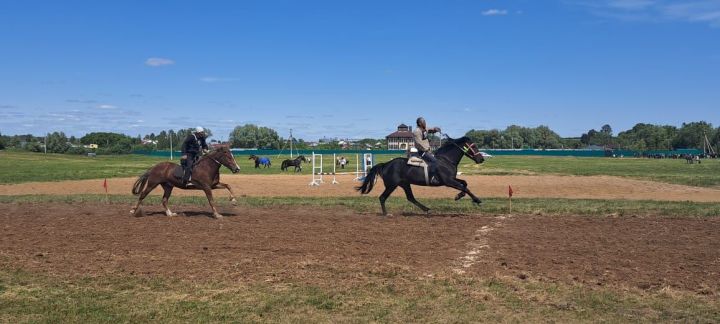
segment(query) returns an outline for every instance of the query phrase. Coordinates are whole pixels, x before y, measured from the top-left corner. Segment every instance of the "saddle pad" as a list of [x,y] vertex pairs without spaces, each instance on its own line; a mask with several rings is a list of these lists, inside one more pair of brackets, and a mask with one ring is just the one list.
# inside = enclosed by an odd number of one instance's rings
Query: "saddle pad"
[[421,167],[426,167],[427,165],[425,161],[421,158],[413,156],[409,158],[408,159],[407,165]]

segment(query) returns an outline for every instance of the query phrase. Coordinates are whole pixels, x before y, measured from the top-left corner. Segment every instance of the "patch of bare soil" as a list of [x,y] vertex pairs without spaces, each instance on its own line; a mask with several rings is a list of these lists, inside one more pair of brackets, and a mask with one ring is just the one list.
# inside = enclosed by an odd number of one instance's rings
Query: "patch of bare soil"
[[0,205],[0,267],[40,272],[60,276],[88,276],[116,274],[153,277],[168,277],[186,280],[224,280],[248,282],[270,282],[291,281],[327,285],[361,284],[371,280],[401,280],[453,275],[462,260],[471,254],[474,261],[462,274],[484,278],[498,274],[538,280],[598,285],[630,286],[648,290],[666,287],[717,295],[720,287],[720,218],[704,218],[533,216],[517,215],[501,219],[493,215],[380,217],[375,214],[363,214],[341,208],[317,209],[308,207],[278,208],[244,208],[224,207],[219,211],[227,216],[221,220],[210,219],[206,206],[176,206],[181,216],[165,217],[160,206],[147,206],[147,216],[136,218],[128,215],[129,206],[117,204],[10,203]]
[[135,218],[129,215],[129,206],[96,204],[73,205],[69,204],[2,204],[0,235],[0,266],[38,271],[59,275],[81,275],[130,274],[142,276],[167,276],[193,280],[217,279],[238,281],[268,281],[297,280],[325,284],[361,280],[367,276],[428,275],[446,271],[447,267],[461,251],[473,227],[488,217],[398,217],[382,218],[372,214],[359,214],[343,209],[313,209],[304,207],[235,209],[229,207],[219,209],[226,217],[221,220],[212,220],[206,206],[177,206],[176,210],[185,216],[166,217],[159,206],[145,208],[147,216]]
[[496,229],[488,233],[489,248],[483,251],[483,261],[472,269],[478,274],[487,274],[493,271],[508,273],[518,278],[531,277],[535,279],[602,286],[608,284],[645,289],[658,289],[666,287],[694,291],[700,294],[717,294],[720,290],[720,218],[621,217],[535,216],[516,216],[504,219]]

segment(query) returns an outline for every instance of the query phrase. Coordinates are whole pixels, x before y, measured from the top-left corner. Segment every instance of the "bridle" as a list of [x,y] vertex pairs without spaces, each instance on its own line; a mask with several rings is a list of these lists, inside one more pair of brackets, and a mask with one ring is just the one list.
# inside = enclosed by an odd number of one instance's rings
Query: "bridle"
[[[481,155],[480,151],[477,148],[475,143],[468,144],[468,142],[465,142],[465,143],[461,149],[466,156],[473,159],[478,155]],[[473,154],[471,156],[470,152],[471,153]]]
[[224,165],[221,162],[212,157],[208,154],[207,154],[202,157],[207,158],[211,160],[220,165]]
[[474,159],[477,155],[481,155],[480,151],[477,148],[475,143],[468,144],[466,141],[462,147],[459,145],[452,139],[446,134],[442,133],[449,141],[451,143],[458,148],[464,153],[464,155],[472,159]]

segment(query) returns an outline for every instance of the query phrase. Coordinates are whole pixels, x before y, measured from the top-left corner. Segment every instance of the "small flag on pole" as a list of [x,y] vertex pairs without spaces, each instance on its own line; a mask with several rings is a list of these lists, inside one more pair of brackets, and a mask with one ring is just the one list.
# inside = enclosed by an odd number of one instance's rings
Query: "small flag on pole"
[[104,189],[105,191],[106,201],[109,205],[108,187],[107,179],[105,178],[103,184]]
[[511,186],[509,184],[508,186],[508,192],[509,206],[508,204],[509,210],[510,215],[512,212],[512,202],[513,190]]

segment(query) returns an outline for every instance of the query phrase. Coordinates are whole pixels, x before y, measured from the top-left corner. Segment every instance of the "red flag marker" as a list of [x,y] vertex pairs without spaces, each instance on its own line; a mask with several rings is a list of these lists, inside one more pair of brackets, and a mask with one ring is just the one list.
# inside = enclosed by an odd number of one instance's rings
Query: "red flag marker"
[[513,190],[511,186],[509,184],[508,186],[508,192],[509,206],[508,204],[509,210],[510,215],[512,212],[512,202]]
[[108,187],[107,179],[105,177],[103,184],[103,186],[105,190],[106,201],[109,205]]

